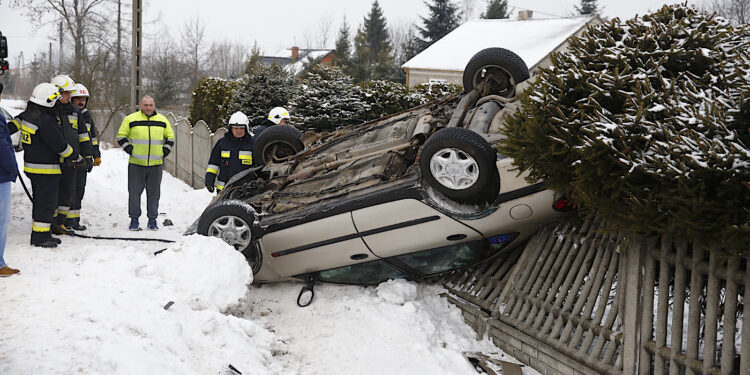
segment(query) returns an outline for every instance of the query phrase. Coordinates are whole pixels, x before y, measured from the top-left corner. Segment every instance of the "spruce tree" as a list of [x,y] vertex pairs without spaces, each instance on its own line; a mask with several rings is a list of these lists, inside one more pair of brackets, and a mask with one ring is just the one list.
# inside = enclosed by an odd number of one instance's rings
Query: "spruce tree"
[[291,101],[291,112],[295,123],[306,128],[311,128],[317,130],[332,130],[340,126],[355,124],[361,122],[363,113],[367,112],[368,106],[360,99],[360,91],[354,88],[351,77],[347,76],[338,67],[328,67],[324,65],[318,65],[313,68],[297,93]]
[[346,68],[350,63],[351,47],[351,40],[349,26],[345,18],[344,18],[337,37],[335,45],[335,57],[334,64],[337,66]]
[[425,49],[460,25],[460,19],[461,15],[457,5],[453,4],[450,0],[432,0],[432,4],[425,2],[429,9],[430,13],[429,18],[421,17],[424,27],[418,27],[421,36],[420,40],[420,52]]
[[352,66],[349,71],[354,79],[359,82],[376,79],[386,79],[391,77],[394,71],[395,66],[391,43],[387,28],[386,22],[381,9],[377,0],[373,2],[370,12],[364,19],[363,25],[358,30],[354,44],[354,54],[352,58]]
[[507,0],[489,0],[486,11],[479,16],[483,19],[505,19],[509,18],[508,10],[507,8],[508,4]]
[[597,0],[580,0],[580,4],[575,7],[580,15],[592,15],[598,13],[599,9],[598,5]]
[[512,157],[521,171],[530,170],[530,181],[544,180],[551,189],[569,194],[578,203],[583,213],[595,212],[605,217],[611,228],[646,234],[668,234],[675,238],[719,245],[750,237],[750,42],[748,26],[734,28],[724,19],[704,14],[684,5],[671,5],[651,14],[624,22],[617,19],[591,27],[578,38],[572,38],[567,52],[552,55],[552,67],[542,69],[521,97],[523,108],[506,120],[501,153]]
[[284,107],[289,105],[290,100],[297,89],[298,81],[292,74],[279,65],[268,66],[260,64],[254,68],[252,74],[247,74],[238,80],[238,86],[232,101],[231,112],[240,111],[247,115],[252,125],[260,125],[266,120],[268,112],[274,107],[280,106]]

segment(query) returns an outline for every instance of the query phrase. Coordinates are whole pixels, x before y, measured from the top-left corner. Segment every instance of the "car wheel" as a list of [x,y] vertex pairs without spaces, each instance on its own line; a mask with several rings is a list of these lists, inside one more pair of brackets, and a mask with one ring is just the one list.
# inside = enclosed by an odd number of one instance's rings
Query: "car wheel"
[[254,272],[259,266],[262,259],[253,242],[259,234],[259,231],[255,224],[256,214],[252,206],[240,200],[221,200],[208,206],[201,215],[198,222],[198,234],[220,238],[225,242],[241,252],[251,264]]
[[496,151],[489,143],[478,134],[470,130],[461,128],[443,128],[428,138],[423,148],[420,161],[420,168],[424,177],[430,186],[447,197],[459,203],[479,204],[493,201],[499,193],[499,175],[495,164],[496,160]]
[[477,53],[470,59],[465,68],[463,75],[463,83],[465,92],[469,92],[479,85],[485,79],[490,86],[485,88],[487,92],[507,97],[512,97],[515,92],[515,86],[519,83],[524,81],[530,77],[528,69],[525,63],[518,55],[511,51],[503,48],[495,47],[497,48],[487,48]]
[[287,125],[274,125],[262,131],[255,142],[253,153],[253,158],[254,164],[264,165],[269,161],[279,161],[304,149],[304,146],[301,140],[302,133],[294,127]]

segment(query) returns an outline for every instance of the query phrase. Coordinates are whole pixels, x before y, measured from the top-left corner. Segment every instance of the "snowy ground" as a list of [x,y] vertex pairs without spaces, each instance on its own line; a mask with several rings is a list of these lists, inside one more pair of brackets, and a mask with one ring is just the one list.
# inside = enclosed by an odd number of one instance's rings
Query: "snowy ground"
[[[421,285],[400,280],[369,288],[318,284],[314,303],[305,309],[295,306],[300,284],[287,283],[248,287],[253,278],[242,256],[216,238],[180,235],[212,198],[208,192],[194,189],[165,173],[163,181],[159,222],[168,217],[176,225],[156,231],[128,232],[127,225],[126,155],[119,150],[103,150],[102,165],[91,172],[82,211],[83,223],[90,227],[85,234],[163,238],[179,241],[169,245],[156,242],[99,241],[65,237],[61,246],[52,250],[29,246],[31,206],[19,182],[12,185],[12,218],[5,258],[10,266],[21,269],[21,275],[0,280],[0,328],[0,374],[230,374],[229,364],[245,374],[477,374],[461,354],[465,351],[480,351],[500,359],[510,360],[488,341],[479,341],[462,319],[460,311],[438,295],[445,290],[435,285]],[[170,301],[175,302],[168,310],[163,307]],[[22,152],[16,155],[22,168]],[[537,373],[524,367],[525,374]],[[153,253],[166,247],[158,256]]]

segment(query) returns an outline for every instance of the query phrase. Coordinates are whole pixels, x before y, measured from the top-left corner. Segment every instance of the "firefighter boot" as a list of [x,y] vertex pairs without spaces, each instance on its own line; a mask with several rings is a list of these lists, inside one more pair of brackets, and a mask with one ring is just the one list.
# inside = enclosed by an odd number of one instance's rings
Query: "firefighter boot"
[[67,218],[66,221],[65,226],[69,229],[71,229],[77,231],[82,231],[87,229],[88,228],[84,225],[80,224],[80,218]]
[[31,245],[39,247],[50,248],[55,248],[58,244],[54,241],[49,232],[32,232],[30,241]]

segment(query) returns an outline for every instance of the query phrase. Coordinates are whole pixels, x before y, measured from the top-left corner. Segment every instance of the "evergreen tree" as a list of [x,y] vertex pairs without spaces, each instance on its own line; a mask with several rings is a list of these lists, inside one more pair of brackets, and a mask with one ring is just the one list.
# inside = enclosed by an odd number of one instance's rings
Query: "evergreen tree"
[[364,19],[363,25],[358,29],[357,34],[354,39],[354,53],[351,62],[351,67],[347,70],[357,82],[365,81],[375,79],[385,79],[390,78],[394,70],[394,58],[392,54],[392,47],[384,16],[377,0],[375,0],[368,15]]
[[598,13],[599,9],[598,5],[597,0],[580,0],[580,4],[575,7],[580,15],[592,15]]
[[298,85],[297,79],[290,73],[278,65],[267,66],[260,64],[254,68],[252,74],[247,74],[238,80],[238,87],[232,101],[231,112],[240,111],[247,115],[252,125],[258,125],[264,122],[270,109],[277,106],[288,106],[290,100],[296,92]]
[[734,28],[724,19],[701,13],[686,5],[671,5],[651,14],[624,22],[617,19],[591,27],[578,38],[572,38],[566,52],[552,55],[552,66],[541,70],[521,97],[522,108],[506,120],[501,153],[512,157],[521,171],[530,170],[529,181],[544,180],[548,186],[573,198],[583,213],[595,212],[604,217],[610,228],[645,234],[668,234],[681,239],[719,245],[750,237],[750,92],[750,43],[747,27]]
[[229,80],[213,77],[202,77],[192,95],[192,102],[190,108],[189,120],[192,125],[201,120],[205,121],[208,125],[211,131],[215,131],[226,125],[231,115],[230,109],[233,96],[238,85],[237,81]]
[[334,65],[342,67],[346,67],[350,64],[351,46],[350,33],[349,26],[345,17],[341,26],[339,30],[338,36],[335,45],[335,55]]
[[257,40],[253,46],[249,60],[245,63],[245,74],[253,74],[263,65],[261,51],[257,44]]
[[479,16],[483,19],[505,19],[509,18],[508,10],[507,8],[508,4],[507,0],[489,0],[486,11]]
[[294,118],[294,123],[305,127],[317,130],[332,130],[340,126],[355,124],[361,122],[363,113],[367,112],[368,107],[360,97],[360,92],[353,87],[351,77],[347,76],[338,67],[328,67],[324,65],[318,65],[313,68],[297,93],[291,101],[291,112]]
[[457,6],[449,0],[432,0],[432,4],[426,2],[430,12],[429,18],[421,17],[425,27],[418,27],[421,37],[419,40],[420,46],[420,52],[428,47],[446,35],[460,25],[460,19],[461,15]]

